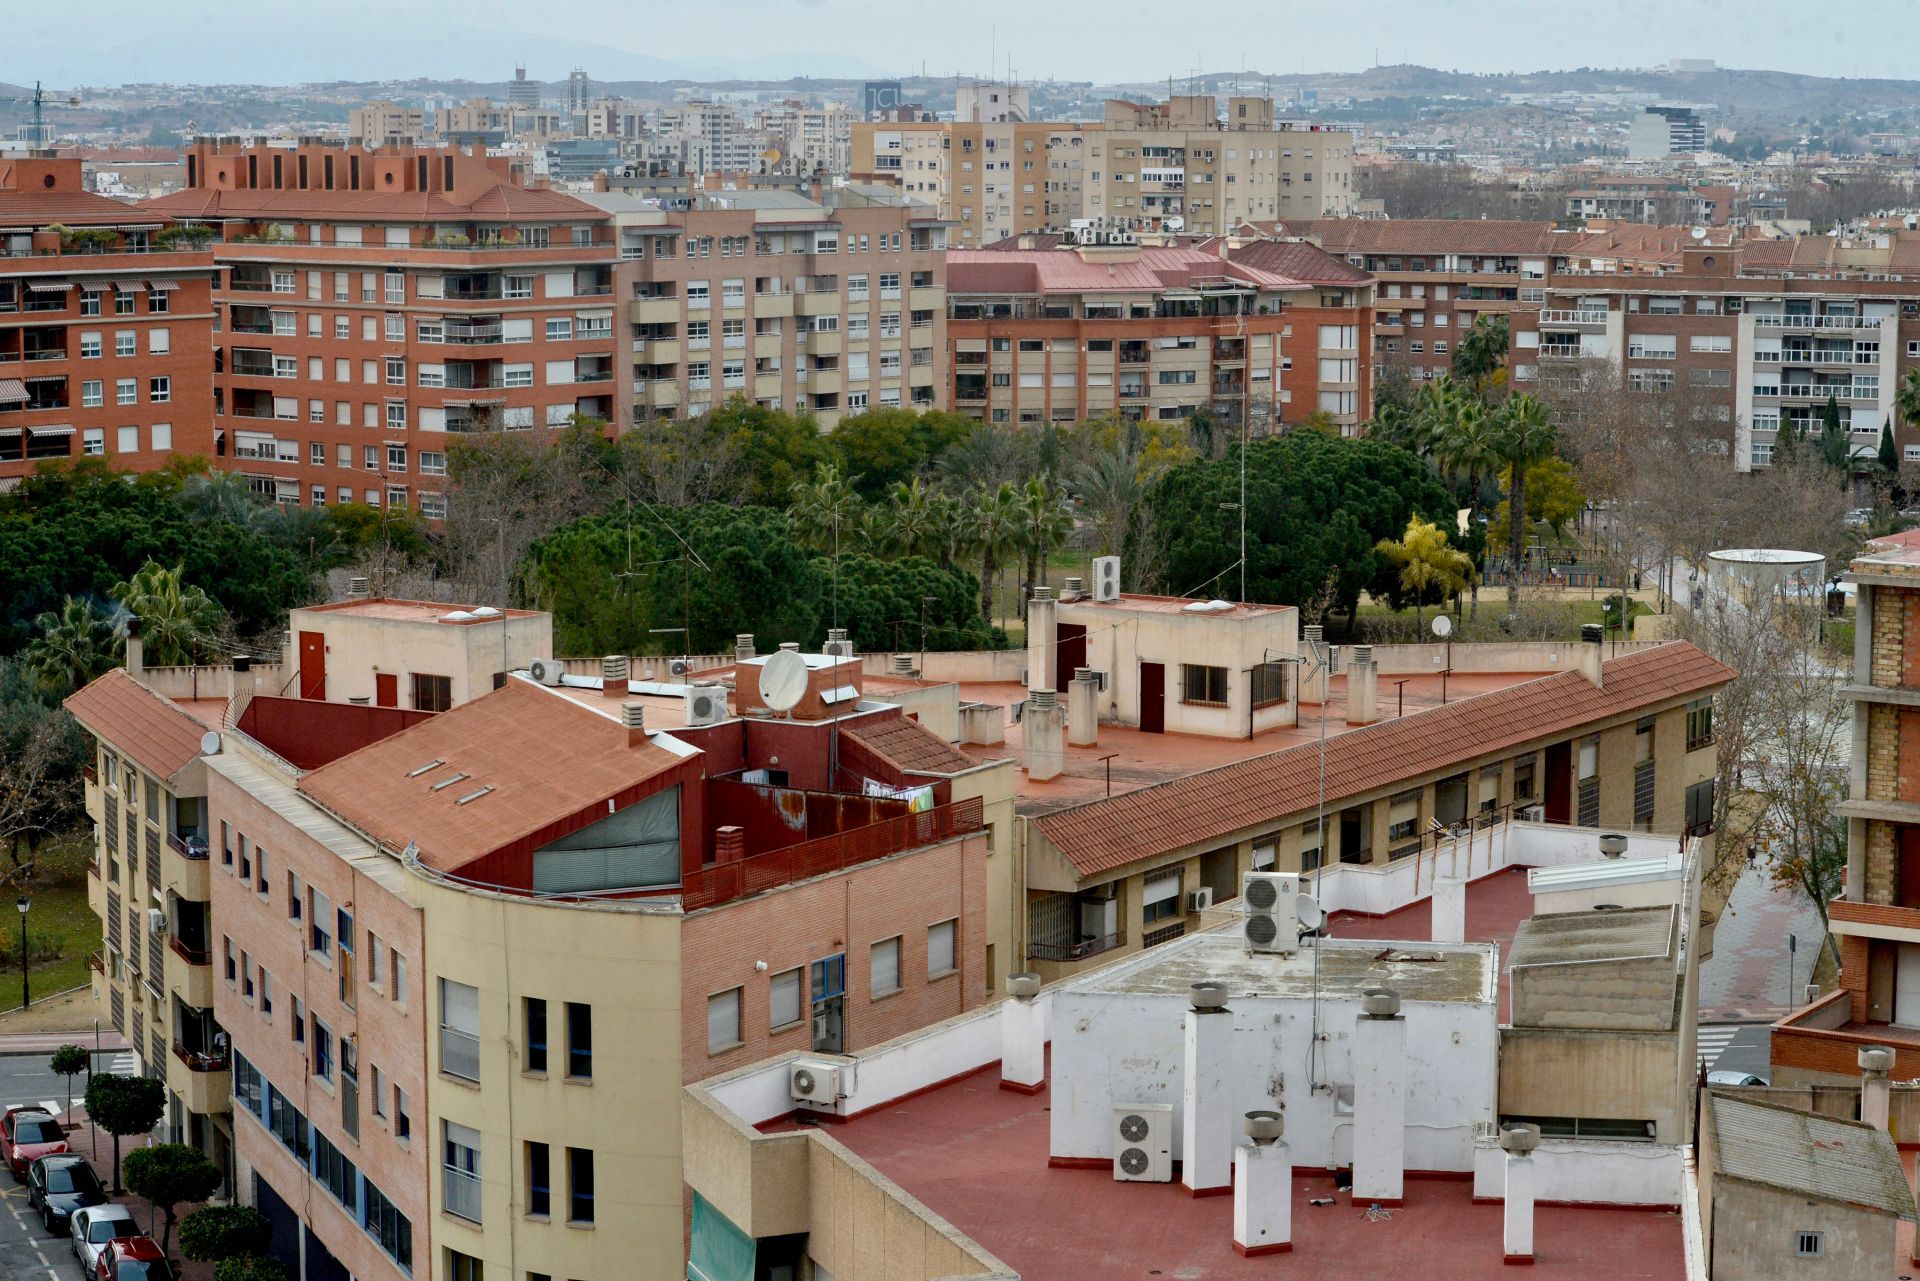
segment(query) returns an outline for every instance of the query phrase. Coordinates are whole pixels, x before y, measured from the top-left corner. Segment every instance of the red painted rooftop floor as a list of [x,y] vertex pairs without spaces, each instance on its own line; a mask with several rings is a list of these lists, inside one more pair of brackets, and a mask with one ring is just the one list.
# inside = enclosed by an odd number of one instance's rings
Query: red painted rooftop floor
[[[1500,950],[1500,1022],[1510,1022],[1510,982],[1506,964],[1518,925],[1532,915],[1533,905],[1525,868],[1515,866],[1469,883],[1466,896],[1466,942],[1498,942]],[[1431,898],[1425,897],[1406,907],[1381,917],[1369,917],[1347,912],[1337,912],[1329,919],[1328,932],[1338,938],[1426,941],[1431,938]],[[1423,892],[1430,883],[1432,854],[1420,873]]]
[[[1362,1279],[1471,1281],[1519,1276],[1503,1264],[1501,1205],[1474,1205],[1468,1180],[1412,1178],[1405,1186],[1405,1205],[1374,1222],[1325,1176],[1294,1178],[1293,1252],[1248,1260],[1232,1250],[1232,1197],[1189,1198],[1179,1184],[1117,1184],[1106,1170],[1061,1170],[1048,1168],[1048,1093],[1030,1097],[1000,1090],[997,1070],[988,1070],[831,1130],[836,1137],[1029,1281],[1095,1281],[1157,1277],[1193,1281],[1215,1278]],[[1677,1212],[1546,1207],[1537,1210],[1535,1278],[1680,1278],[1685,1275],[1681,1227]],[[1315,1207],[1309,1199],[1331,1197],[1335,1204]]]

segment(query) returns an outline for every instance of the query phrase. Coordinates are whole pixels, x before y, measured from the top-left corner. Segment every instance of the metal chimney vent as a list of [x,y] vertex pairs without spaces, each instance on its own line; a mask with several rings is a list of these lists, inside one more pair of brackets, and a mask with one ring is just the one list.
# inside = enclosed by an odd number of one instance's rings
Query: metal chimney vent
[[629,658],[623,655],[607,655],[602,658],[602,673],[603,681],[611,682],[628,680],[629,676]]

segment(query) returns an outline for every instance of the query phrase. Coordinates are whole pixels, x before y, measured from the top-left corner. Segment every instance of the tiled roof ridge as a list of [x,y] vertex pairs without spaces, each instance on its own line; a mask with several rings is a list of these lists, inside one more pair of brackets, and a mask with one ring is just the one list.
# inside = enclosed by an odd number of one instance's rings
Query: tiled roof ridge
[[[173,727],[190,735],[193,747],[186,760],[198,754],[199,741],[207,731],[207,726],[175,703],[135,678],[122,667],[114,667],[68,697],[62,704],[78,720],[83,720],[90,703],[127,694],[146,699],[165,717],[179,723]],[[168,772],[175,772],[184,765],[184,761]]]

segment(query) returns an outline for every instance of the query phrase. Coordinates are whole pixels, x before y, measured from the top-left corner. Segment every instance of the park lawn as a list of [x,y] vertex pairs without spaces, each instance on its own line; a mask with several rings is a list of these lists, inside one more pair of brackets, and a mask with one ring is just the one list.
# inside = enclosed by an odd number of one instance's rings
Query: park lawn
[[[86,860],[90,841],[83,836],[55,842],[40,853],[40,878],[13,889],[9,898],[24,892],[31,903],[26,923],[30,953],[39,953],[50,938],[58,940],[59,958],[30,964],[29,982],[36,999],[88,984],[88,957],[101,948],[101,923],[88,906]],[[0,927],[8,931],[10,971],[0,973],[0,1013],[20,1008],[19,959],[18,954],[20,921],[17,912],[9,912]]]

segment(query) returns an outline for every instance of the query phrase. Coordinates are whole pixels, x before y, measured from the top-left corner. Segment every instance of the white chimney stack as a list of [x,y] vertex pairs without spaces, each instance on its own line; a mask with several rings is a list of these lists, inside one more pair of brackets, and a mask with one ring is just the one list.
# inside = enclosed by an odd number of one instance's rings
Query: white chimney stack
[[136,615],[129,615],[125,621],[125,669],[128,675],[139,681],[143,677],[144,667],[144,652],[141,634],[141,619]]
[[1225,1194],[1231,1189],[1235,1122],[1231,1105],[1230,1070],[1233,1019],[1226,1004],[1227,994],[1224,985],[1203,980],[1190,985],[1191,1007],[1186,1014],[1181,1143],[1182,1151],[1182,1183],[1193,1196]]
[[1077,668],[1069,690],[1067,743],[1076,746],[1095,746],[1098,739],[1098,680],[1091,668]]
[[998,1016],[1002,1041],[1001,1088],[1029,1095],[1040,1093],[1045,1083],[1045,1012],[1036,999],[1042,980],[1037,974],[1023,972],[1008,975],[1008,987],[1012,998],[1002,1003]]
[[1355,1025],[1352,1058],[1355,1081],[1352,1196],[1356,1205],[1377,1202],[1387,1207],[1400,1205],[1404,1194],[1406,1021],[1400,1012],[1400,997],[1389,989],[1372,989],[1362,994],[1362,1012]]
[[1316,624],[1304,626],[1300,656],[1307,661],[1301,665],[1299,700],[1302,704],[1321,706],[1326,702],[1328,688],[1330,651],[1324,642],[1324,627]]
[[1521,1123],[1502,1127],[1500,1143],[1505,1152],[1505,1172],[1503,1238],[1504,1263],[1526,1265],[1534,1263],[1535,1170],[1531,1152],[1538,1146],[1540,1135],[1538,1126]]
[[1059,704],[1055,690],[1048,688],[1035,688],[1030,694],[1022,720],[1024,760],[1029,780],[1036,782],[1048,781],[1060,774],[1064,767],[1065,732],[1067,710]]
[[1354,645],[1352,649],[1347,674],[1347,705],[1346,722],[1352,726],[1364,726],[1376,721],[1377,689],[1377,670],[1371,645]]
[[1580,647],[1579,660],[1580,670],[1596,688],[1603,686],[1603,654],[1604,628],[1599,624],[1583,624],[1581,628],[1582,643]]
[[754,633],[736,634],[735,657],[737,662],[749,660],[756,657],[755,640]]
[[1883,1131],[1888,1130],[1890,1113],[1890,1075],[1895,1059],[1894,1051],[1890,1047],[1870,1046],[1858,1050],[1857,1061],[1862,1073],[1862,1090],[1859,1119]]
[[1027,605],[1026,685],[1029,690],[1053,688],[1057,645],[1057,604],[1049,586],[1036,586]]
[[1244,1125],[1249,1141],[1234,1148],[1234,1216],[1233,1243],[1236,1253],[1246,1258],[1291,1251],[1292,1164],[1290,1150],[1283,1137],[1284,1125],[1282,1114],[1270,1111],[1247,1112]]
[[1464,879],[1446,876],[1437,876],[1432,883],[1431,906],[1432,916],[1430,936],[1434,943],[1465,943],[1466,883]]

